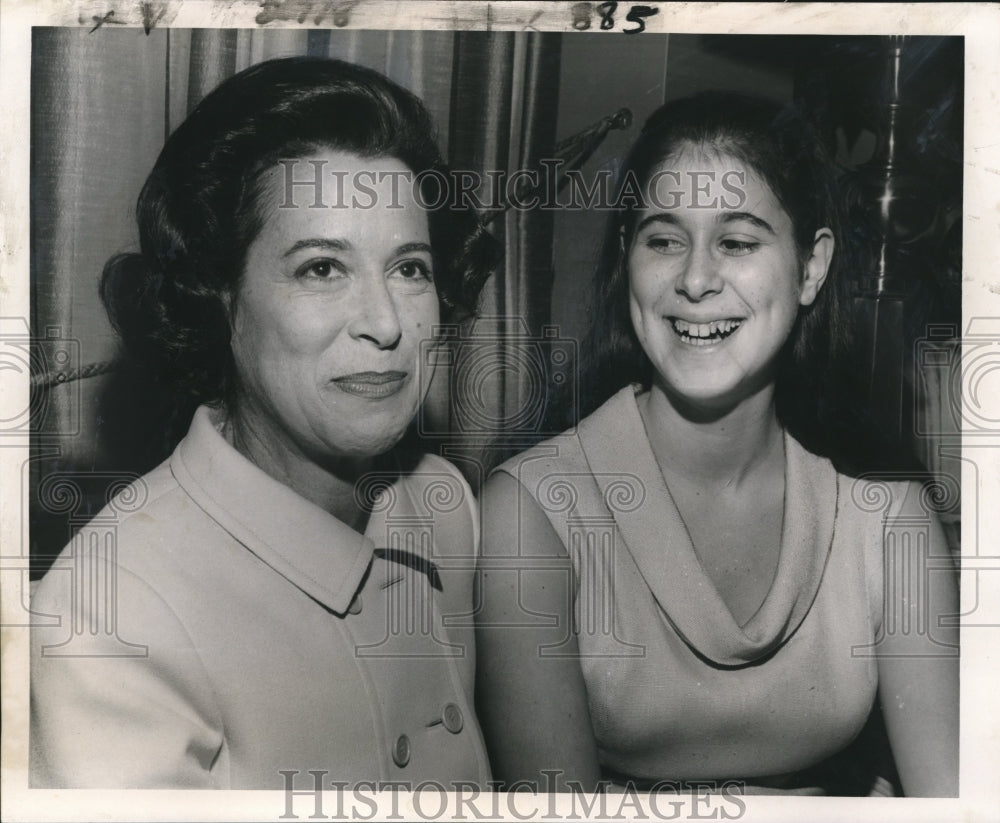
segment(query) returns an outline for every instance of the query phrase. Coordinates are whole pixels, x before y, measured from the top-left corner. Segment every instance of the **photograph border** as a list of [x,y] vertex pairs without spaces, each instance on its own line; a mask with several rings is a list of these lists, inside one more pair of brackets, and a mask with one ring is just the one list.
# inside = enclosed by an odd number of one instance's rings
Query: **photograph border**
[[[140,29],[150,26],[150,7],[162,12],[153,25],[177,28],[295,28],[430,29],[575,32],[573,2],[485,2],[357,0],[165,0],[122,2],[115,0],[0,0],[0,76],[5,104],[0,131],[0,321],[29,335],[30,185],[30,34],[33,26],[93,27],[113,19],[116,26]],[[962,335],[1000,343],[1000,277],[995,272],[1000,219],[1000,5],[967,3],[888,4],[650,3],[660,13],[645,19],[648,34],[873,34],[962,36],[965,44],[965,108],[963,206]],[[962,616],[960,797],[955,799],[745,797],[745,820],[992,820],[999,806],[1000,712],[996,712],[997,645],[1000,628],[1000,560],[993,512],[1000,511],[1000,370],[984,371],[976,400],[980,423],[975,431],[962,429]],[[24,435],[0,438],[0,565],[2,736],[0,742],[1,815],[4,821],[143,820],[308,820],[313,810],[308,799],[289,816],[284,792],[38,790],[28,788],[28,629],[22,620],[28,609],[28,502],[23,490],[30,442],[25,426]],[[578,820],[581,808],[565,795],[520,796],[513,802],[477,801],[476,808],[500,809],[499,819]],[[476,819],[468,806],[454,815],[417,814],[423,809],[437,810],[437,803],[417,804],[409,793],[379,793],[354,807],[357,819]],[[1,362],[0,423],[24,419],[30,407],[29,369]],[[661,801],[659,814],[643,799],[601,819],[703,819],[707,809],[688,796],[680,807]],[[332,797],[323,819],[351,819],[351,810],[338,818]],[[603,32],[601,36],[622,36],[621,29]]]

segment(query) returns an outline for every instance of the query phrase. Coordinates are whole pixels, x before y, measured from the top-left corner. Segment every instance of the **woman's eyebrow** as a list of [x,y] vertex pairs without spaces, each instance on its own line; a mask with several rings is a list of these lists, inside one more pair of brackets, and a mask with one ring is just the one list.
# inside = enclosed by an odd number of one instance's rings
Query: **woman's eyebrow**
[[348,241],[338,239],[324,238],[309,238],[297,241],[283,254],[283,257],[287,257],[300,250],[308,248],[322,249],[334,251],[349,251],[352,247]]
[[732,212],[727,211],[720,214],[717,218],[718,222],[725,223],[744,221],[748,222],[755,226],[764,230],[777,237],[777,233],[771,225],[765,220],[751,213],[742,211]]
[[416,252],[424,252],[428,254],[433,254],[432,250],[429,244],[422,242],[411,242],[403,244],[395,249],[392,256],[396,256]]
[[[303,249],[321,249],[333,251],[349,251],[354,248],[349,241],[329,238],[308,238],[295,242],[282,256],[287,257]],[[432,250],[429,244],[422,242],[411,242],[402,244],[394,250],[390,256],[396,256],[416,252],[424,252],[432,255]]]

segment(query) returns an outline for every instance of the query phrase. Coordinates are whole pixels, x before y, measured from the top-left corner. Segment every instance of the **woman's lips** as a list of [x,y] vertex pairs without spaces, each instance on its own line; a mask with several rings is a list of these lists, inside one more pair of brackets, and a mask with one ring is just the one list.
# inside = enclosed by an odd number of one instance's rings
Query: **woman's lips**
[[342,376],[335,378],[331,381],[340,389],[345,392],[357,396],[372,399],[380,399],[392,396],[402,390],[408,376],[408,372],[394,371],[377,372],[367,371]]

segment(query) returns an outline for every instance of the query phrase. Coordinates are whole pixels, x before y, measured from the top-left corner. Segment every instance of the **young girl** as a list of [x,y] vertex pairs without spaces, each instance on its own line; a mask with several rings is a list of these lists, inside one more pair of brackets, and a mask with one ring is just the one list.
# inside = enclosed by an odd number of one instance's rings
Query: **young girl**
[[596,359],[585,365],[584,384],[605,386],[604,402],[573,429],[506,462],[485,485],[477,699],[495,773],[502,780],[543,780],[542,771],[557,770],[559,785],[594,786],[601,778],[648,788],[658,782],[739,781],[747,792],[862,793],[886,791],[886,781],[860,771],[849,748],[879,703],[904,793],[911,795],[957,794],[958,686],[957,629],[938,620],[958,612],[954,573],[939,570],[948,553],[938,522],[922,505],[920,486],[901,482],[862,485],[801,444],[817,428],[825,371],[840,332],[842,275],[832,170],[818,139],[792,111],[730,94],[708,94],[667,104],[651,117],[623,167],[644,193],[613,214],[595,304]]

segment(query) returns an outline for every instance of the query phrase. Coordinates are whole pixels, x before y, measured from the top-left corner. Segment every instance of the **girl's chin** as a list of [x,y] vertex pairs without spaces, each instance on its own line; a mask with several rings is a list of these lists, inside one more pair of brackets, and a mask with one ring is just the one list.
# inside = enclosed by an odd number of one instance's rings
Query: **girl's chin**
[[668,399],[670,404],[686,415],[716,417],[729,413],[743,403],[759,395],[760,389],[766,387],[766,381],[756,388],[741,375],[731,380],[709,381],[693,379],[666,379],[660,374],[654,377],[653,386]]

